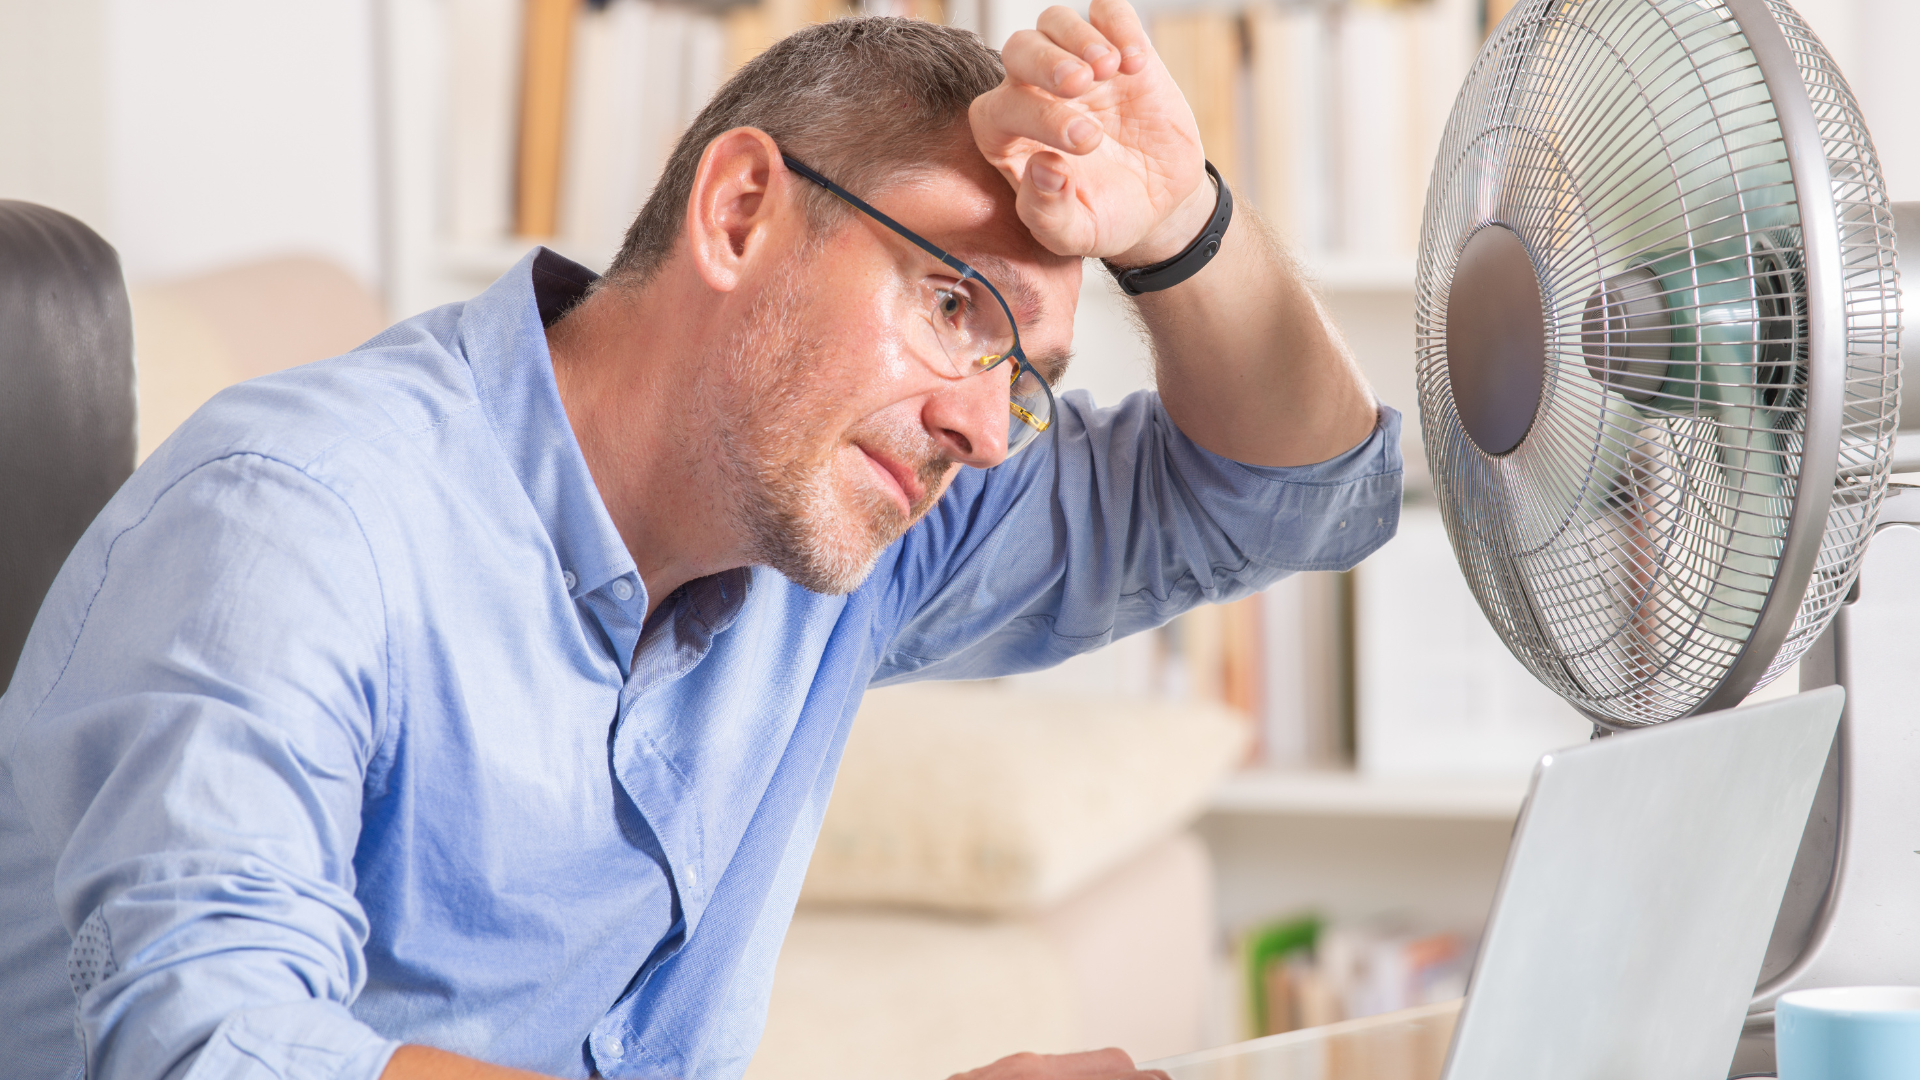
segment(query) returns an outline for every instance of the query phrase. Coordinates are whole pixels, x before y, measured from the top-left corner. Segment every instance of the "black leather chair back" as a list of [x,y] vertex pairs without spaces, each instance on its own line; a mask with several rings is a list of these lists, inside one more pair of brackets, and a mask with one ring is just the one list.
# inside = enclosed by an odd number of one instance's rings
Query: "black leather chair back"
[[84,224],[62,213],[30,203],[0,199],[0,689],[11,679],[22,645],[50,584],[79,537],[133,469],[136,447],[132,320],[116,251]]

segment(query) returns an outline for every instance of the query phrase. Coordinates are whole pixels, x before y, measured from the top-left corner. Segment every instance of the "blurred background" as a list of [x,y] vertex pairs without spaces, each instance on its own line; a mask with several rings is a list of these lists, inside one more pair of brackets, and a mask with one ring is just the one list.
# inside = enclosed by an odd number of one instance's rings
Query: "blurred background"
[[[1203,611],[1048,672],[977,685],[873,693],[855,734],[788,945],[754,1079],[939,1077],[1013,1051],[1119,1044],[1142,1058],[1459,995],[1534,758],[1587,735],[1587,726],[1504,653],[1461,582],[1426,490],[1412,380],[1414,254],[1426,181],[1456,87],[1509,0],[1144,0],[1155,44],[1194,106],[1211,160],[1294,247],[1383,400],[1404,412],[1409,488],[1399,538],[1353,573],[1300,575],[1249,601]],[[84,219],[119,249],[135,306],[143,455],[212,394],[233,382],[349,349],[391,321],[478,292],[538,242],[596,267],[606,262],[682,127],[731,70],[792,28],[851,12],[838,0],[686,5],[645,0],[0,0],[0,197],[38,201]],[[1920,78],[1901,57],[1920,36],[1920,5],[1907,0],[1802,0],[1796,5],[1836,56],[1863,104],[1895,200],[1920,198]],[[1151,361],[1106,273],[1087,272],[1068,383],[1105,404],[1152,385]],[[1041,0],[866,0],[864,10],[961,24],[997,44],[1038,17]]]

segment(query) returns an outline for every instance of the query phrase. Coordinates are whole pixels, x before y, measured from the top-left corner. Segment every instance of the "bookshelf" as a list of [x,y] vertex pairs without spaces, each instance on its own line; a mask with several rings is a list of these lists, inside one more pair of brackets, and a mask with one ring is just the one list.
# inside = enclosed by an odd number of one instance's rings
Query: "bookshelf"
[[[524,14],[568,7],[568,0],[385,0],[376,6],[382,167],[387,219],[382,257],[389,304],[396,317],[475,294],[538,242],[592,265],[607,260],[639,199],[664,143],[733,66],[784,30],[847,10],[835,0],[766,0],[719,13],[708,9],[614,0],[600,11],[577,2],[570,61],[575,66],[566,107],[520,98]],[[1414,245],[1426,175],[1451,96],[1478,43],[1481,0],[1235,0],[1203,10],[1177,0],[1141,0],[1139,6],[1208,136],[1210,152],[1242,197],[1276,223],[1325,293],[1411,294]],[[597,72],[652,100],[673,92],[681,100],[647,130],[648,149],[624,156],[563,151],[560,178],[545,177],[544,188],[559,190],[558,235],[515,237],[514,226],[529,221],[520,190],[528,175],[515,156],[522,108],[540,105],[549,121],[562,110],[565,130],[608,123],[606,107],[587,108],[579,88]],[[941,16],[1001,40],[1030,14],[1017,0],[863,0],[863,8]],[[644,75],[609,67],[608,58],[658,37],[678,43],[646,59]],[[610,162],[626,171],[612,188],[584,177],[580,161]],[[640,7],[655,13],[637,30]]]
[[1515,821],[1527,790],[1526,778],[1444,779],[1377,777],[1340,769],[1310,772],[1249,768],[1233,774],[1215,790],[1207,805],[1209,813],[1219,815],[1308,818],[1351,818],[1508,823]]

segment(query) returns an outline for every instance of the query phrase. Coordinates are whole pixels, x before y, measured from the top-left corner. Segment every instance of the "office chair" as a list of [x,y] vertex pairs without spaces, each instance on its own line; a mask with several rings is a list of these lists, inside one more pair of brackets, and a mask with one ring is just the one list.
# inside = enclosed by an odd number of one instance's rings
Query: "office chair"
[[134,467],[136,442],[132,321],[128,298],[115,249],[80,221],[52,209],[20,201],[0,200],[0,690],[9,682],[41,602],[72,547]]

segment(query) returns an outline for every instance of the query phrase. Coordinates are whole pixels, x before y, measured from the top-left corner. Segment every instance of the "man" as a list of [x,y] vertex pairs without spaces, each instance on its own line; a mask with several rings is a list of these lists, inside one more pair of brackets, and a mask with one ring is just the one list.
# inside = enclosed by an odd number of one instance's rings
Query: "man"
[[[240,386],[215,399],[147,462],[82,539],[49,595],[0,709],[0,1056],[10,1077],[476,1077],[542,1073],[731,1080],[753,1052],[785,930],[856,705],[870,683],[1030,671],[1301,569],[1349,566],[1392,535],[1398,502],[1397,416],[1377,407],[1307,288],[1244,211],[1210,253],[1188,251],[1226,201],[1207,178],[1192,116],[1122,0],[1096,0],[1089,20],[1055,7],[996,58],[968,34],[899,19],[851,20],[802,31],[743,68],[693,124],[606,277],[536,252],[477,299],[407,320],[350,355]],[[1065,365],[1083,255],[1189,278],[1138,299],[1158,360],[1160,390],[1103,411],[1047,387]],[[1123,1053],[997,1062],[980,1077],[1102,1080],[1133,1072]]]

